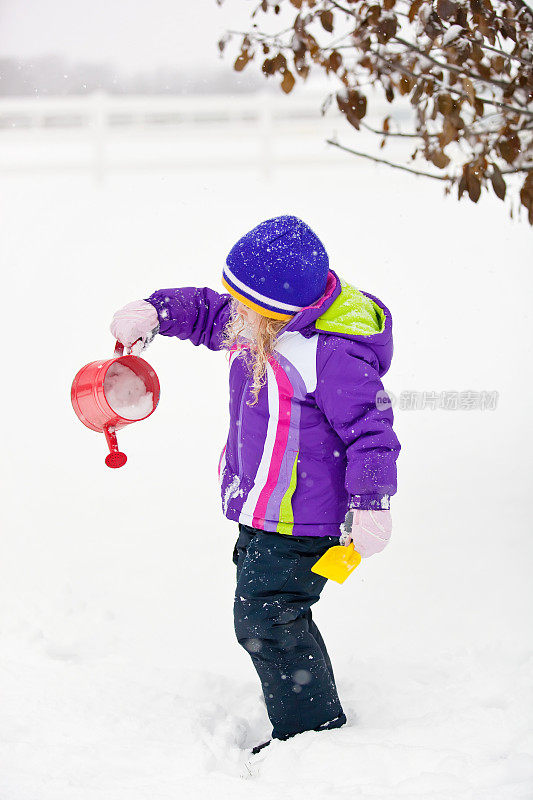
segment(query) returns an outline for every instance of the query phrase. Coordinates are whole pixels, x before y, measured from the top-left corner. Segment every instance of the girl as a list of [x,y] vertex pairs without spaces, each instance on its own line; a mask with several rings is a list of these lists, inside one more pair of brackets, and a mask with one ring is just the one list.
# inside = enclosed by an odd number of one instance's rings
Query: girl
[[234,615],[236,638],[249,654],[260,679],[274,739],[286,739],[304,731],[337,728],[346,722],[326,647],[310,611],[327,581],[310,569],[331,545],[353,543],[364,558],[383,550],[391,535],[389,498],[396,490],[396,461],[400,447],[392,428],[393,414],[380,381],[390,364],[392,353],[391,315],[382,302],[344,282],[330,269],[324,245],[305,223],[290,215],[264,221],[237,242],[228,255],[221,280],[228,293],[220,294],[208,288],[178,288],[158,290],[146,299],[129,304],[115,314],[110,330],[117,340],[139,352],[157,335],[173,336],[230,353],[230,431],[219,464],[223,512],[240,526],[233,556],[237,569]]

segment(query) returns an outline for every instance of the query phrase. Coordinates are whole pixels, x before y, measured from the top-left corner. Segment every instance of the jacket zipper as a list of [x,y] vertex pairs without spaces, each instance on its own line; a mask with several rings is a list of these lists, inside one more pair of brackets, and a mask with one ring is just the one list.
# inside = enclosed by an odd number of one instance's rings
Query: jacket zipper
[[241,395],[239,407],[238,428],[237,456],[238,458],[238,473],[240,478],[243,478],[242,457],[241,453],[242,449],[242,425],[243,411],[245,396],[245,389],[247,389],[248,383],[248,379],[247,379],[241,391]]

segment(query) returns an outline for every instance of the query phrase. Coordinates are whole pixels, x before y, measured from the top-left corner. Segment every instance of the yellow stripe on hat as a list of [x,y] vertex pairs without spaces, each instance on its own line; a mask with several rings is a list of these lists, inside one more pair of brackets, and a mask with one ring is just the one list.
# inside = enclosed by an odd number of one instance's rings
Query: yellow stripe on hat
[[294,316],[290,314],[286,314],[263,308],[263,307],[255,303],[243,295],[239,293],[228,283],[224,277],[222,277],[222,283],[231,295],[240,302],[260,314],[260,315],[279,320],[289,320]]

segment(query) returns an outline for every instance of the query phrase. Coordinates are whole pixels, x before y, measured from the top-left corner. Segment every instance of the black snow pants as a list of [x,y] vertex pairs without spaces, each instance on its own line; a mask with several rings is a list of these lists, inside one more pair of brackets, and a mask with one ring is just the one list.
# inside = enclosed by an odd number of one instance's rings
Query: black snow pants
[[233,559],[237,567],[237,580],[234,608],[234,620],[237,639],[250,655],[261,682],[268,714],[273,726],[272,738],[285,739],[303,731],[341,727],[346,721],[338,696],[331,664],[324,642],[312,618],[311,607],[317,600],[327,580],[311,571],[311,567],[327,549],[338,542],[338,537],[301,537],[265,532],[239,524],[239,536],[234,548]]

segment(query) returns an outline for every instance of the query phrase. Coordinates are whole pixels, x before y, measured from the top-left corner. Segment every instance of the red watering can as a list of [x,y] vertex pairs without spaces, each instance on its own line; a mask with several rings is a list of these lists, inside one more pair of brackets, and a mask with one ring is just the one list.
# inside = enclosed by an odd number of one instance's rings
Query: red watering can
[[120,468],[127,462],[127,456],[118,449],[116,431],[138,420],[145,419],[153,413],[159,401],[160,393],[160,386],[158,378],[152,367],[143,358],[129,354],[124,356],[124,346],[117,341],[113,359],[91,362],[80,369],[73,381],[71,391],[71,399],[74,410],[79,419],[90,429],[104,434],[110,451],[104,461],[109,468]]

